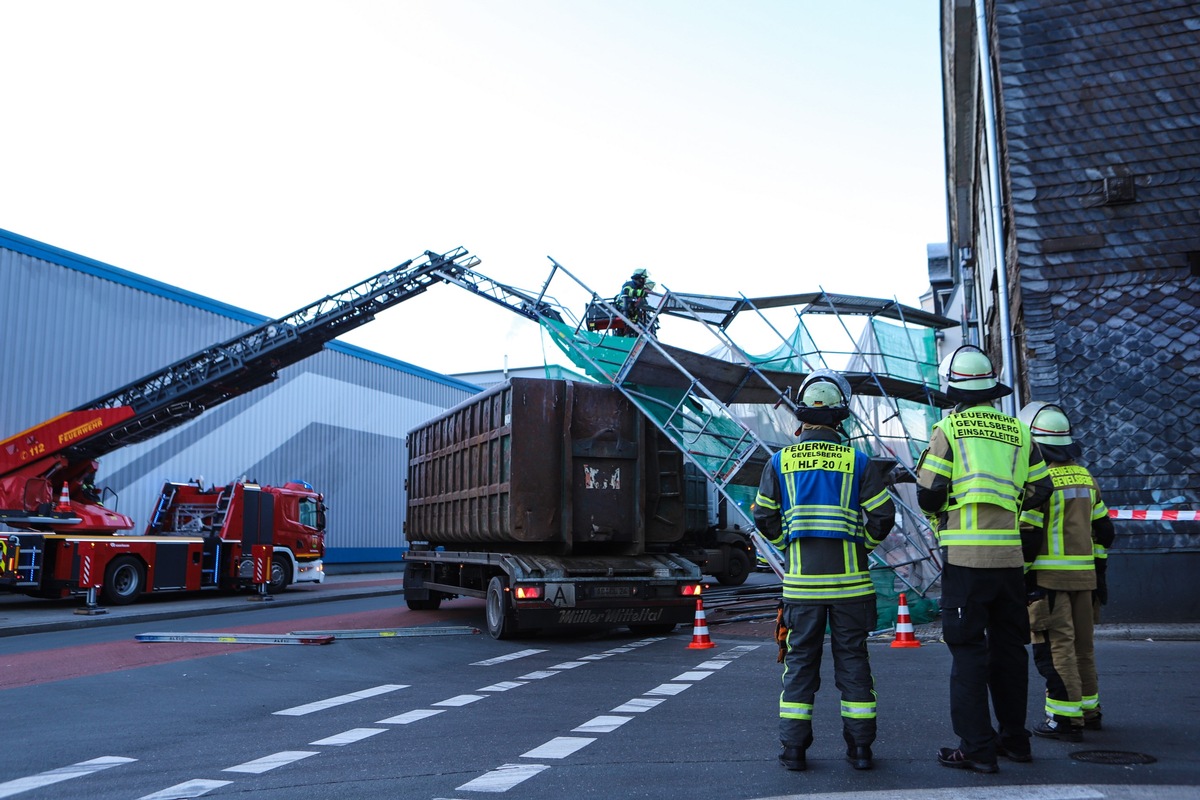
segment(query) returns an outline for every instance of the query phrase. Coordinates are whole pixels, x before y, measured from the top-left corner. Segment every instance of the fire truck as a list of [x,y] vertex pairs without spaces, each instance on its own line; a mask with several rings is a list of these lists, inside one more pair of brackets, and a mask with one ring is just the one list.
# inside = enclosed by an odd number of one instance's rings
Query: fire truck
[[376,314],[423,292],[434,283],[456,281],[480,261],[461,247],[443,255],[431,251],[290,314],[205,349],[108,394],[0,441],[0,521],[13,531],[0,533],[0,590],[50,598],[100,594],[109,605],[129,604],[145,593],[221,588],[229,590],[267,585],[278,591],[293,582],[323,579],[325,512],[322,495],[303,481],[289,481],[276,488],[241,479],[224,486],[204,487],[200,482],[166,483],[142,533],[134,533],[134,520],[118,511],[115,491],[94,485],[100,457],[120,448],[155,437],[232,398],[274,381],[279,370],[320,351],[329,341],[372,320]]

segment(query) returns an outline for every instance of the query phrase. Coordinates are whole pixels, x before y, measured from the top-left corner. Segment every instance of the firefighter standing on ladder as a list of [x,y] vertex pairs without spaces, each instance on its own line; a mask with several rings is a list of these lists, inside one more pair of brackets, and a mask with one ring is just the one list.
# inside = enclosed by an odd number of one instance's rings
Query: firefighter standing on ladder
[[1033,562],[1025,580],[1031,601],[1028,608],[1035,664],[1046,682],[1045,721],[1032,728],[1035,735],[1072,742],[1082,741],[1084,728],[1100,729],[1099,691],[1094,649],[1093,595],[1098,586],[1094,546],[1104,549],[1112,545],[1114,530],[1100,492],[1091,473],[1076,462],[1083,450],[1072,434],[1070,422],[1059,406],[1037,402],[1025,406],[1019,417],[1027,423],[1046,460],[1054,486],[1053,494],[1042,507],[1022,513],[1021,524],[1032,530],[1038,547],[1026,551],[1026,559]]
[[[649,272],[643,268],[635,269],[629,280],[624,283],[618,296],[620,310],[630,321],[640,326],[645,326],[650,317],[647,296],[655,287],[655,283],[649,280]],[[629,336],[638,336],[636,331],[627,329],[622,335]],[[656,328],[646,331],[653,336],[656,332]]]
[[[996,773],[998,754],[1019,761],[1031,761],[1030,733],[1025,726],[1028,691],[1028,655],[1024,647],[1030,639],[1024,582],[1024,561],[1018,516],[1021,510],[1038,507],[1049,497],[1052,486],[1046,466],[1026,424],[992,407],[992,401],[1010,394],[1012,389],[998,382],[990,359],[977,346],[962,345],[939,368],[947,396],[959,404],[953,412],[933,426],[930,443],[917,466],[918,502],[923,511],[936,516],[937,535],[943,554],[941,613],[944,639],[951,652],[950,710],[953,730],[960,740],[958,747],[940,748],[936,758],[944,766],[986,773]],[[1000,732],[993,729],[989,693]]]
[[849,415],[850,387],[842,375],[829,370],[816,370],[801,385],[797,416],[801,421],[800,442],[776,452],[763,472],[753,513],[756,526],[770,542],[785,553],[787,569],[783,579],[781,626],[786,629],[783,682],[779,705],[781,752],[778,760],[789,770],[805,770],[807,749],[813,741],[812,710],[820,679],[820,665],[826,627],[828,623],[848,759],[855,770],[873,767],[872,745],[876,736],[876,700],[866,640],[877,618],[874,587],[869,574],[868,553],[885,538],[894,525],[895,509],[880,472],[865,454],[841,443],[837,429]]

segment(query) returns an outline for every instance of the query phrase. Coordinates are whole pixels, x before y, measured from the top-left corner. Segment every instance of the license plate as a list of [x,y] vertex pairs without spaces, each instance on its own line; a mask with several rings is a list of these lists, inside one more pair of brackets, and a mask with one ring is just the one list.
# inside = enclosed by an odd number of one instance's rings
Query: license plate
[[632,596],[632,587],[595,587],[592,591],[592,595],[596,597],[611,598],[628,597]]

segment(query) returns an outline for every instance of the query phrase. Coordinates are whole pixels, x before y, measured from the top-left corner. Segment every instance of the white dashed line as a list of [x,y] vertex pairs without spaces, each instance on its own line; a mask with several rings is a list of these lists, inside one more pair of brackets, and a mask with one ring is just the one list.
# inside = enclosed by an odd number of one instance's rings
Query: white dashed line
[[9,797],[16,794],[71,779],[88,775],[98,771],[135,761],[133,758],[106,756],[43,772],[32,776],[11,780],[0,784],[0,798]]
[[138,798],[138,800],[188,800],[199,797],[213,790],[232,783],[231,781],[194,779],[168,788],[155,793]]
[[320,751],[282,751],[273,755],[267,756],[222,770],[226,772],[261,774],[273,769],[286,765],[317,754]]
[[551,667],[550,669],[561,670],[573,669],[582,666],[586,665],[587,662],[583,661],[571,661],[557,664]]
[[557,737],[521,755],[522,758],[552,758],[557,759],[564,758],[573,754],[587,745],[595,741],[595,738],[579,737]]
[[279,711],[274,712],[275,715],[300,716],[334,707],[359,700],[387,693],[401,689],[408,688],[408,685],[382,685],[376,687],[307,704]]
[[615,713],[641,713],[649,710],[665,701],[660,699],[635,698],[611,710]]
[[674,696],[689,688],[692,684],[684,684],[664,683],[653,689],[646,692],[645,694],[650,696],[661,695]]
[[697,669],[702,669],[715,670],[723,668],[732,662],[728,660],[710,660],[697,665]]
[[418,709],[377,721],[377,724],[409,724],[444,712],[444,709]]
[[529,649],[481,661],[471,663],[472,666],[490,666],[546,652],[546,650],[540,649]]
[[606,733],[611,732],[625,723],[632,719],[632,717],[618,716],[599,716],[573,729],[573,732],[588,733]]
[[558,674],[558,671],[552,670],[542,670],[529,673],[519,676],[519,679],[526,680],[535,680],[547,678]]
[[387,729],[379,728],[356,728],[314,742],[310,742],[310,745],[318,746],[322,745],[331,746],[342,746],[363,740],[377,734],[385,732]]
[[703,679],[714,673],[710,671],[695,670],[697,671],[688,671],[672,679],[674,681],[697,681]]
[[456,791],[468,791],[501,793],[532,777],[549,768],[547,765],[529,764],[506,764],[458,787]]
[[430,704],[434,706],[459,707],[464,706],[485,698],[483,695],[465,694],[453,697],[437,702]]
[[499,692],[506,691],[526,685],[527,682],[521,681],[502,681],[479,689],[476,691]]

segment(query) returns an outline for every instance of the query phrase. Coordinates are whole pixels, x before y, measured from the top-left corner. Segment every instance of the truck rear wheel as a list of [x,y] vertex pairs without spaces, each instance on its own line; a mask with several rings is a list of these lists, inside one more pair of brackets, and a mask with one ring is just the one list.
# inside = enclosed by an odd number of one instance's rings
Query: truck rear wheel
[[512,619],[511,602],[505,581],[501,576],[494,576],[489,583],[486,598],[486,616],[488,632],[494,639],[501,640],[511,638],[516,629]]
[[722,546],[726,556],[726,567],[720,575],[715,576],[720,584],[727,586],[736,586],[745,583],[750,573],[751,563],[749,555],[743,549],[727,546]]
[[416,611],[438,610],[443,595],[435,591],[423,589],[424,581],[418,565],[410,563],[405,565],[405,573],[403,583],[405,601],[408,609]]
[[145,570],[141,562],[133,556],[125,555],[113,559],[106,568],[104,581],[101,594],[108,604],[118,606],[133,603],[143,593],[146,579]]

